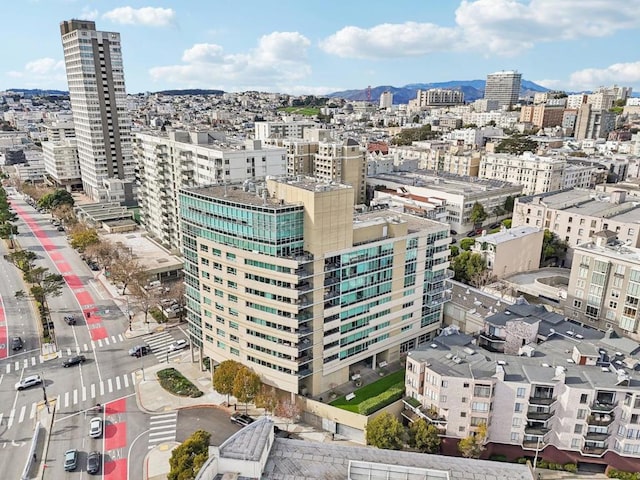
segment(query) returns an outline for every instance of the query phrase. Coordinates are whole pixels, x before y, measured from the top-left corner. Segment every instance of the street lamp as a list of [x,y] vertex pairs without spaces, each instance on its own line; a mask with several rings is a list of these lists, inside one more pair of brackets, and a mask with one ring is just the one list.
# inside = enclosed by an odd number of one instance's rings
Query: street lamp
[[42,377],[42,382],[43,396],[44,402],[47,409],[47,412],[50,413],[50,408],[47,396],[46,389],[45,380],[43,372],[42,371],[41,379]]

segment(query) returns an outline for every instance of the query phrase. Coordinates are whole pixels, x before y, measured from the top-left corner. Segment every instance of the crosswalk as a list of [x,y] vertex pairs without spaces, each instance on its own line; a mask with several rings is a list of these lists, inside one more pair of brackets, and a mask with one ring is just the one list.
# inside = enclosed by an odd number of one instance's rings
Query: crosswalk
[[68,355],[72,355],[90,351],[94,348],[100,348],[104,346],[109,346],[126,340],[122,334],[118,334],[95,341],[91,341],[90,343],[85,343],[81,346],[79,345],[74,348],[68,347],[65,349],[60,349]]
[[161,443],[175,441],[176,436],[177,416],[177,411],[154,415],[150,417],[149,449]]
[[[97,403],[104,403],[98,401],[102,396],[134,387],[136,378],[136,372],[129,373],[88,385],[60,394],[56,398],[56,408],[61,409],[79,405],[85,402],[91,402],[87,405],[94,405]],[[28,419],[33,419],[36,413],[37,406],[43,402],[34,402],[30,405],[22,405],[11,410],[7,415],[0,413],[0,425],[6,425],[7,429]]]
[[169,345],[175,342],[176,340],[169,332],[160,332],[152,335],[145,336],[144,341],[150,348],[152,353],[155,355],[159,362],[167,362],[182,356],[187,350],[182,350],[171,352],[168,351]]
[[40,356],[33,356],[29,357],[26,357],[20,360],[12,361],[8,361],[5,366],[6,373],[8,374],[12,371],[19,371],[24,368],[33,367],[39,364],[44,363],[44,357]]

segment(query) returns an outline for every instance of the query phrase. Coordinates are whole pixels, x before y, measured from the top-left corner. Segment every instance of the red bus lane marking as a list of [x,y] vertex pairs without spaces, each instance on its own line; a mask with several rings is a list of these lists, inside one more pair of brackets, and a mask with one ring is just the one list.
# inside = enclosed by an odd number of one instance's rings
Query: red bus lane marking
[[[100,340],[108,336],[106,329],[102,325],[102,318],[94,313],[97,311],[93,297],[86,291],[77,291],[85,287],[77,275],[73,274],[62,274],[63,278],[83,311],[90,334],[93,341]],[[67,272],[71,271],[71,267],[64,259],[61,253],[57,251],[57,247],[49,241],[49,237],[25,211],[14,204],[12,205],[15,211],[20,215],[42,245],[55,265],[58,272]],[[6,346],[6,326],[4,331],[5,339],[4,343]],[[0,352],[0,358],[4,358],[1,351]],[[6,358],[7,353],[5,350],[4,354]],[[0,330],[0,342],[2,338]],[[86,309],[85,306],[91,306]]]
[[6,323],[5,315],[4,311],[4,307],[1,297],[0,299],[0,359],[5,359],[8,355],[8,344],[7,346],[8,339]]
[[[126,447],[126,422],[116,422],[118,423],[108,424],[105,429],[105,459],[111,458],[107,452],[114,449]],[[110,480],[127,480],[127,458],[122,458],[115,460],[105,461],[103,468],[104,478]],[[107,416],[120,414],[126,412],[126,399],[120,399],[109,403],[105,406],[105,412]]]

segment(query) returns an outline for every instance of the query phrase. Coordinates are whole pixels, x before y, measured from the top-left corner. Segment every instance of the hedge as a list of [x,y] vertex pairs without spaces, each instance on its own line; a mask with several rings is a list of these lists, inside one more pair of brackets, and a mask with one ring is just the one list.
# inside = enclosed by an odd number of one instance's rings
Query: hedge
[[358,406],[358,413],[364,415],[368,415],[381,409],[400,399],[404,396],[404,382],[393,385],[382,393],[374,397],[368,399],[362,402]]
[[623,471],[615,469],[609,469],[607,472],[607,476],[610,478],[614,478],[622,480],[640,480],[640,473],[636,473]]

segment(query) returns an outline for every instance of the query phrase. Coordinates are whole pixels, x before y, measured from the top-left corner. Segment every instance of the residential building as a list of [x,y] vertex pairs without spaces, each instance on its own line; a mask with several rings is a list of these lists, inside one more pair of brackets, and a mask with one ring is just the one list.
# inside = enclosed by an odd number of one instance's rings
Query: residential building
[[471,251],[480,254],[486,262],[488,270],[499,279],[507,277],[513,274],[533,270],[539,268],[544,234],[542,229],[530,226],[521,226],[508,229],[502,227],[500,232],[489,234],[483,231],[482,235],[475,238],[475,244],[471,246]]
[[436,89],[422,90],[418,89],[416,93],[416,99],[409,101],[414,103],[416,107],[435,107],[460,105],[464,104],[464,94],[461,90],[449,89]]
[[574,137],[577,140],[607,138],[608,134],[615,129],[615,114],[606,110],[599,110],[594,108],[591,104],[588,103],[581,106],[578,110],[576,118]]
[[386,91],[381,94],[379,102],[379,107],[382,109],[389,109],[392,107],[393,103],[393,93],[389,91]]
[[283,138],[285,139],[271,137],[263,141],[265,145],[271,145],[284,148],[286,151],[286,175],[311,175],[313,171],[315,159],[318,152],[319,142],[303,139]]
[[573,94],[568,95],[567,100],[567,109],[571,109],[578,110],[582,105],[587,103],[587,94],[583,93]]
[[516,198],[512,220],[512,227],[527,225],[549,230],[567,243],[568,247],[563,266],[571,267],[575,246],[589,242],[594,233],[604,230],[614,231],[621,241],[635,247],[640,247],[640,205],[635,197],[627,198],[625,192],[619,191],[603,192],[581,189],[568,189],[550,193]]
[[540,104],[538,105],[526,105],[521,107],[520,118],[520,122],[526,123],[530,123],[540,128],[544,128],[558,126],[562,125],[562,121],[564,116],[564,107],[551,106],[544,104]]
[[499,107],[511,107],[518,102],[520,91],[522,74],[515,71],[501,71],[487,75],[485,86],[484,98],[488,100],[496,100]]
[[268,384],[290,393],[317,395],[351,379],[353,365],[360,363],[370,365],[398,360],[401,354],[431,339],[441,325],[442,305],[447,300],[446,281],[449,277],[449,227],[445,224],[403,213],[380,210],[354,216],[354,188],[350,185],[323,182],[310,177],[270,178],[253,193],[244,188],[216,186],[181,189],[180,205],[185,265],[187,316],[192,344],[215,364],[231,358],[252,368]]
[[[615,232],[605,230],[594,233],[591,240],[574,247],[574,262],[569,283],[565,312],[568,317],[583,324],[603,330],[611,328],[636,340],[640,339],[638,328],[638,306],[640,302],[640,249],[620,240]],[[633,226],[636,231],[639,225]]]
[[544,193],[559,190],[562,185],[566,163],[565,158],[541,156],[529,152],[525,152],[519,156],[508,154],[489,153],[482,158],[479,171],[479,178],[499,180],[521,185],[523,188],[522,193],[529,195]]
[[350,138],[341,142],[319,142],[318,151],[315,156],[313,174],[317,179],[329,182],[331,181],[348,184],[353,186],[355,195],[354,200],[355,204],[364,204],[366,199],[366,150],[360,146],[358,142]]
[[262,140],[273,137],[278,138],[302,138],[306,129],[314,129],[318,127],[318,123],[307,120],[299,120],[297,121],[261,121],[255,122],[255,139]]
[[181,188],[205,185],[264,180],[267,175],[281,175],[285,173],[285,149],[278,147],[263,147],[259,140],[248,140],[243,143],[217,140],[212,132],[169,131],[168,133],[137,133],[135,139],[134,156],[138,164],[140,183],[140,202],[142,221],[147,231],[160,244],[172,251],[179,251],[181,239],[179,216],[180,209],[178,192]]
[[596,92],[588,94],[586,103],[590,105],[593,110],[608,110],[613,107],[615,99],[615,95],[613,92],[609,92],[602,90]]
[[[125,192],[125,203],[133,205],[136,201],[135,165],[132,157],[131,136],[131,121],[127,112],[122,53],[119,33],[98,31],[93,21],[71,20],[60,23],[67,77],[77,143],[81,177],[85,193],[97,202],[111,200],[110,191],[117,190]],[[114,187],[116,183],[121,184],[119,188]]]
[[[369,191],[384,188],[403,194],[414,195],[419,198],[430,199],[439,199],[443,201],[447,212],[446,221],[454,231],[461,232],[474,228],[473,222],[469,220],[475,202],[482,204],[489,216],[489,220],[498,220],[499,216],[493,215],[498,207],[503,207],[508,197],[514,198],[522,193],[522,186],[506,182],[482,180],[477,178],[442,173],[434,174],[430,172],[396,172],[392,174],[383,174],[374,176],[367,179]],[[373,199],[373,192],[369,195]]]
[[511,458],[526,456],[557,463],[578,463],[582,466],[603,469],[608,465],[625,471],[636,471],[640,456],[640,438],[636,435],[640,412],[640,387],[627,372],[639,362],[635,357],[640,351],[639,342],[619,337],[612,331],[604,333],[565,321],[564,316],[550,312],[542,306],[517,303],[485,319],[484,329],[476,338],[446,330],[426,347],[409,352],[406,365],[406,393],[404,416],[411,422],[421,418],[439,428],[445,444],[475,433],[481,424],[488,426],[487,450],[496,455],[504,454]]
[[78,190],[82,189],[80,166],[78,155],[77,143],[75,138],[63,139],[65,140],[43,142],[42,145],[44,161],[44,166],[47,180],[58,188],[67,188],[71,190]]

